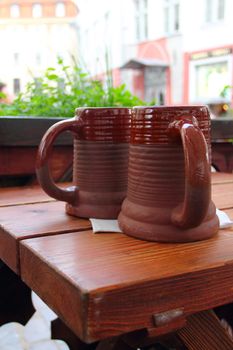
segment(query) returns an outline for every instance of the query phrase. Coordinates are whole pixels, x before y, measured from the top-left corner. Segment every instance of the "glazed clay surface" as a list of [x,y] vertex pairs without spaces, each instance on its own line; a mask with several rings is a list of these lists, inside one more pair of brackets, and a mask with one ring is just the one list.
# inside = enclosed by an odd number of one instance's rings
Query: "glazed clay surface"
[[210,169],[210,123],[208,109],[204,106],[182,106],[174,107],[135,108],[133,113],[129,159],[128,187],[127,196],[123,203],[121,212],[118,219],[120,226],[124,233],[137,238],[154,241],[171,242],[185,242],[206,239],[217,233],[219,224],[214,205],[211,200]]
[[[118,217],[122,202],[126,195],[128,167],[129,136],[130,130],[131,109],[125,108],[78,108],[76,111],[76,117],[72,119],[58,123],[48,130],[40,144],[37,162],[37,173],[39,181],[43,189],[51,196],[59,200],[67,202],[66,207],[67,214],[76,215],[74,216],[113,219]],[[72,131],[74,138],[73,187],[64,190],[56,186],[53,181],[50,174],[48,163],[51,147],[56,137],[62,132],[67,130]]]

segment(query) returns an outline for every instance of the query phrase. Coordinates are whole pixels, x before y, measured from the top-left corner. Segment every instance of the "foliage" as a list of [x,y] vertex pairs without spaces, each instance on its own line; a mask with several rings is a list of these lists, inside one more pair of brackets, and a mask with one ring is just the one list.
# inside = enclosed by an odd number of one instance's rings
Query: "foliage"
[[232,88],[232,86],[228,85],[224,86],[224,87],[220,94],[221,97],[225,98],[229,95],[230,91]]
[[127,90],[125,85],[121,85],[117,87],[113,87],[112,81],[109,73],[106,88],[103,83],[97,80],[93,80],[76,64],[72,67],[65,65],[62,59],[58,58],[58,68],[48,68],[43,76],[28,84],[25,92],[19,94],[17,98],[10,105],[2,103],[0,106],[0,115],[9,115],[13,116],[17,115],[44,116],[69,117],[73,116],[75,108],[87,106],[91,107],[118,106],[126,106],[128,107],[146,104],[137,97],[133,95]]

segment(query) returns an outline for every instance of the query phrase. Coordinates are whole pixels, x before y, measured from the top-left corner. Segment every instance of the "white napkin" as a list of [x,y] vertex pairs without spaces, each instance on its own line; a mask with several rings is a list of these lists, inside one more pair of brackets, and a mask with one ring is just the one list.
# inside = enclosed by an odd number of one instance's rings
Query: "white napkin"
[[[102,232],[116,232],[120,233],[122,232],[118,224],[118,220],[95,219],[91,218],[90,219],[92,225],[93,233]],[[216,213],[219,219],[220,223],[220,228],[227,228],[232,226],[233,222],[224,211],[217,209],[216,208]]]
[[233,224],[233,222],[225,212],[221,210],[217,209],[216,208],[216,213],[219,219],[220,223],[220,228],[228,228],[232,226]]
[[92,228],[94,233],[101,232],[122,232],[120,228],[119,229],[118,221],[116,220],[97,219],[90,218],[91,224],[92,224]]

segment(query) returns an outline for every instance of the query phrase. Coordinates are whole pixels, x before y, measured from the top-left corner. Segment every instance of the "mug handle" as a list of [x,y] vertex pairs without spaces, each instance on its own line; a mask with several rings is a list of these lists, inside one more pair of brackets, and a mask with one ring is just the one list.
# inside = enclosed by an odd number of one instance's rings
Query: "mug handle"
[[207,143],[202,132],[198,126],[198,122],[196,118],[192,116],[186,116],[181,119],[179,117],[169,124],[168,131],[168,136],[174,140],[181,139],[183,147],[185,164],[185,190],[184,201],[172,211],[171,220],[174,225],[182,229],[187,229],[195,227],[201,224],[207,213],[211,198],[211,183],[210,166]]
[[69,187],[66,189],[62,189],[57,186],[52,178],[48,162],[52,150],[53,144],[58,135],[65,131],[69,131],[77,133],[83,125],[83,122],[81,118],[73,118],[71,119],[63,120],[51,126],[47,131],[43,137],[40,143],[37,155],[36,164],[36,172],[39,183],[45,192],[50,196],[58,200],[64,201],[70,204],[74,204],[77,200],[78,187],[76,186]]

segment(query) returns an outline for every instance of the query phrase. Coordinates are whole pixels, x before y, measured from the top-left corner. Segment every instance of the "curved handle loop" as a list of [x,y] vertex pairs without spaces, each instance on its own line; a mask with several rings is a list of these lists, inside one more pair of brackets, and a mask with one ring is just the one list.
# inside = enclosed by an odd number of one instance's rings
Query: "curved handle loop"
[[64,201],[73,204],[77,201],[77,197],[78,187],[74,186],[66,189],[62,189],[57,186],[52,178],[48,163],[49,158],[52,150],[53,144],[55,140],[59,134],[65,131],[69,131],[77,133],[83,125],[81,118],[77,119],[73,118],[58,122],[48,129],[43,137],[39,146],[36,163],[36,171],[38,180],[41,186],[46,193],[50,196],[58,200]]
[[208,153],[208,147],[206,141],[202,132],[198,126],[198,123],[195,117],[191,116],[187,116],[182,119],[178,118],[171,122],[168,128],[168,134],[171,139],[176,139],[181,137],[183,147],[185,163],[185,189],[184,202],[175,208],[172,213],[171,219],[174,225],[178,226],[179,228],[186,229],[200,225],[207,213],[209,207],[211,195],[211,188],[210,165]]

